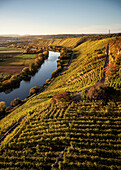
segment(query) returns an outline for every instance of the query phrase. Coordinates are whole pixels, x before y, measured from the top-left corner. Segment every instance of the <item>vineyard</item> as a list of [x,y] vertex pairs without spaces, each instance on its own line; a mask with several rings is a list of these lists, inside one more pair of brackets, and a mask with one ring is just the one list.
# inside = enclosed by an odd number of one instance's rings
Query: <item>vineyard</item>
[[115,86],[120,88],[121,84],[121,78],[120,80],[121,74],[121,68],[120,70],[121,66],[121,39],[119,39],[111,41],[110,45],[109,49],[110,47],[109,63],[109,64],[106,69],[106,73],[107,79],[106,83],[110,85],[111,86],[115,87]]
[[74,102],[70,103],[63,103],[63,105],[56,104],[56,105],[51,104],[48,102],[45,107],[38,107],[32,115],[31,111],[26,118],[21,124],[2,144],[0,165],[3,169],[8,167],[13,168],[18,167],[22,169],[25,168],[37,168],[35,169],[47,168],[49,169],[55,162],[61,151],[63,151],[65,147],[68,147],[64,153],[63,158],[58,165],[60,169],[68,169],[72,167],[76,169],[81,168],[85,169],[90,168],[98,169],[99,168],[103,169],[103,168],[107,169],[116,168],[120,169],[121,162],[120,158],[121,140],[121,119],[120,115],[121,111],[121,105],[119,101],[117,108],[113,102],[109,102],[107,106],[102,106],[100,101],[92,102],[81,101],[77,103]]
[[[81,38],[64,38],[48,40],[37,40],[38,44],[44,43],[45,45],[56,46],[62,46],[67,48],[71,48],[74,52],[74,57],[69,68],[62,73],[50,84],[46,90],[30,99],[24,104],[16,109],[4,118],[0,120],[0,132],[1,136],[5,134],[9,128],[13,126],[15,123],[19,122],[19,125],[1,142],[0,165],[1,169],[68,169],[74,170],[79,169],[121,169],[121,96],[114,95],[107,103],[107,105],[104,105],[102,100],[92,100],[85,99],[78,101],[60,101],[53,103],[52,99],[55,94],[63,92],[68,92],[72,96],[79,92],[83,91],[88,87],[92,86],[99,81],[101,81],[104,69],[105,55],[106,46],[109,42],[109,48],[110,52],[109,57],[109,65],[111,56],[115,56],[116,42],[120,45],[120,38],[110,37],[111,38],[95,39],[88,39],[81,42]],[[120,55],[120,49],[117,50],[115,60],[116,69],[113,70],[116,76],[112,84],[112,76],[108,77],[108,68],[106,71],[106,84],[116,89],[120,90]]]

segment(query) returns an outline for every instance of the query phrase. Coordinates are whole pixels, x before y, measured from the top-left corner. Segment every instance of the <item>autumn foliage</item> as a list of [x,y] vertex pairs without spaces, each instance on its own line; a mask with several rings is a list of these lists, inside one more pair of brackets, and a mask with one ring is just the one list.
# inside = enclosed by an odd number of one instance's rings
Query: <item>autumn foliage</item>
[[21,103],[21,100],[19,98],[15,98],[13,101],[12,100],[10,105],[13,107],[14,107]]
[[0,117],[4,112],[5,114],[5,111],[6,107],[5,102],[1,101],[0,104]]
[[97,57],[96,57],[92,60],[88,62],[85,64],[83,65],[85,66],[95,61],[100,59],[105,58],[105,55]]
[[71,98],[70,92],[64,92],[62,93],[57,93],[53,96],[52,101],[52,103],[62,102],[66,102],[70,101],[72,97]]
[[120,85],[121,80],[120,77],[121,59],[121,39],[118,39],[118,38],[110,42],[109,49],[110,53],[109,54],[109,65],[105,68],[106,78],[106,82],[112,86],[116,87],[120,87],[121,83]]
[[106,99],[107,97],[107,88],[103,83],[99,83],[89,88],[89,90],[87,92],[87,97],[90,99],[96,99],[94,100],[101,99]]

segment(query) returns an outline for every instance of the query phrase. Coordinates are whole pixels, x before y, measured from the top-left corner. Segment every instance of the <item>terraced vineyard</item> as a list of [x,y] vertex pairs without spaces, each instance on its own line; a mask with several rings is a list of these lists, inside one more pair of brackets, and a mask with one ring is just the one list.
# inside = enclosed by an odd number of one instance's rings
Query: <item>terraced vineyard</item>
[[4,141],[2,145],[0,166],[3,168],[13,168],[18,167],[22,169],[25,168],[34,168],[38,169],[43,168],[49,168],[53,165],[61,151],[63,151],[65,147],[70,147],[64,152],[63,159],[59,163],[59,169],[67,169],[71,168],[76,169],[81,168],[85,169],[90,168],[98,169],[99,168],[103,169],[103,168],[107,169],[116,168],[121,169],[121,157],[120,153],[121,145],[121,105],[119,101],[117,108],[113,102],[109,102],[107,106],[102,106],[101,101],[93,102],[80,101],[80,102],[65,103],[62,105],[58,104],[54,105],[48,103],[45,108],[40,108],[39,112],[35,111],[34,114],[28,116],[14,132]]
[[[3,169],[61,169],[110,169],[121,169],[121,96],[114,96],[108,101],[107,105],[103,105],[103,100],[97,100],[93,101],[84,99],[79,101],[60,102],[52,103],[52,98],[56,93],[68,91],[72,95],[83,90],[87,87],[91,86],[102,79],[102,75],[104,70],[105,55],[106,45],[116,39],[115,37],[111,38],[106,38],[98,40],[89,39],[80,44],[76,47],[72,49],[75,53],[74,58],[68,69],[55,79],[45,91],[27,101],[27,102],[15,110],[0,121],[0,131],[2,135],[13,125],[23,117],[24,118],[16,128],[1,142],[0,167]],[[54,41],[49,39],[47,43],[61,46],[61,45],[65,40],[66,47],[74,47],[80,39],[75,38],[75,42],[71,42],[71,38],[67,40],[58,39]],[[114,88],[119,89],[119,82],[117,87],[115,82]],[[117,76],[120,80],[119,72],[117,70]],[[109,83],[110,87],[111,83]]]

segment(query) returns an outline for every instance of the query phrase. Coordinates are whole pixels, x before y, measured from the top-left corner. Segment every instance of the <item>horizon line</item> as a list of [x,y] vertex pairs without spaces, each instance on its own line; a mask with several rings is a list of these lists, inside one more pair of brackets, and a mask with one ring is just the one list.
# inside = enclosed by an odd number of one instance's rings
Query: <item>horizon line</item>
[[19,34],[17,33],[13,34],[15,33],[10,33],[0,34],[0,36],[11,36],[9,35],[18,36],[43,36],[56,35],[94,35],[107,34],[116,34],[121,33],[121,32],[114,32],[110,33],[58,33],[48,34],[50,33],[46,34]]

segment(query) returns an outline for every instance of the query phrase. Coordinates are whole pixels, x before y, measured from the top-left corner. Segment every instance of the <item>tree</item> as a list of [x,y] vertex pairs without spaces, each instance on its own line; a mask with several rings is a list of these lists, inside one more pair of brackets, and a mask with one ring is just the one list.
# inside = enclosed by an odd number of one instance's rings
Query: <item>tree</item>
[[5,102],[1,101],[0,104],[0,116],[5,113],[6,106]]
[[55,103],[60,101],[61,102],[67,102],[71,100],[73,98],[70,96],[70,92],[63,92],[61,93],[57,93],[53,96],[52,101],[52,103]]
[[38,85],[34,86],[34,87],[30,89],[29,96],[30,96],[36,93],[40,90],[40,87]]
[[37,70],[37,68],[35,64],[33,63],[32,62],[29,66],[29,69],[31,73],[35,73]]
[[28,76],[30,72],[28,67],[24,67],[26,68],[23,68],[22,73],[27,76],[27,74]]
[[13,107],[14,107],[21,103],[21,100],[18,98],[16,98],[12,101],[11,101],[10,105]]

